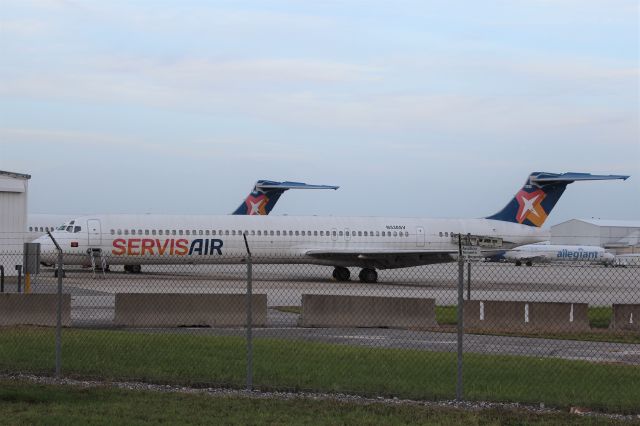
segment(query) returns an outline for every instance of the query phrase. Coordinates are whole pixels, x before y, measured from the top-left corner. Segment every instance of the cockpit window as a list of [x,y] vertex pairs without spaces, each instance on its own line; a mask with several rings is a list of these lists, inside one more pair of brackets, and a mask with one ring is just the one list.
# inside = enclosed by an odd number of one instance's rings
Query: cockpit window
[[81,226],[75,226],[74,229],[74,233],[77,233],[81,231]]
[[73,232],[73,226],[67,226],[66,229],[67,232]]

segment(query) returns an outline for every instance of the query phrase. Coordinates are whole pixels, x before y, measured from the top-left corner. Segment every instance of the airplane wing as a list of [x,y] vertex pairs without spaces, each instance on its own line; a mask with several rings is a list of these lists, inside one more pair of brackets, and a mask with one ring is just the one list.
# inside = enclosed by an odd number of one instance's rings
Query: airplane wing
[[457,250],[421,249],[404,250],[386,249],[337,249],[335,250],[310,250],[305,252],[305,255],[319,260],[325,260],[333,265],[338,266],[344,265],[374,268],[381,269],[389,269],[424,265],[454,261],[453,255],[457,255]]

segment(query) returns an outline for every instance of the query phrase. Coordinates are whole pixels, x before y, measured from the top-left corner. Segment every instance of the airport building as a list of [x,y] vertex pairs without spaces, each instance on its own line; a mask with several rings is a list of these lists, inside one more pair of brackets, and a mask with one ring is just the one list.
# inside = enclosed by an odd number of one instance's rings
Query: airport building
[[22,263],[22,253],[26,227],[27,225],[27,206],[28,182],[31,177],[30,175],[4,171],[0,171],[0,263],[4,268],[5,275],[15,275],[15,265]]
[[551,227],[551,244],[576,245],[590,245],[603,247],[610,250],[616,254],[621,254],[640,253],[640,221],[613,220],[599,219],[572,219]]

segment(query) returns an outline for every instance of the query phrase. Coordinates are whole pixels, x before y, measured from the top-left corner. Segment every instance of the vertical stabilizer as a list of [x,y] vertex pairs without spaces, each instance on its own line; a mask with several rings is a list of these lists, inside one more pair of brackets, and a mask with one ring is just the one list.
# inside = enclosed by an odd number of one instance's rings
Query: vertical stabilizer
[[280,182],[265,180],[258,180],[252,191],[243,202],[233,213],[235,215],[268,215],[276,204],[281,195],[286,191],[290,189],[338,189],[338,186],[320,185],[311,185],[299,182]]
[[486,219],[491,219],[523,224],[536,227],[541,227],[562,195],[568,184],[578,181],[620,179],[625,180],[630,176],[616,175],[594,175],[586,173],[567,173],[561,174],[542,172],[534,172],[528,178],[525,184],[515,196],[502,210]]

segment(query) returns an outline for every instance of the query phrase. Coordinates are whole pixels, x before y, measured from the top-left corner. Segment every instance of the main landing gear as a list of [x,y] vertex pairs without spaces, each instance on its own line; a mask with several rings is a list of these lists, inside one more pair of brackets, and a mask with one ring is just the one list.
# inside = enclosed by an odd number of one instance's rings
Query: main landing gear
[[[378,275],[376,270],[372,268],[363,268],[359,274],[359,280],[364,283],[376,283],[378,279]],[[344,267],[335,267],[333,274],[334,279],[341,282],[350,281],[350,272],[348,268]]]
[[141,265],[124,265],[124,271],[130,273],[136,274],[141,273]]
[[360,271],[359,276],[360,281],[364,283],[376,283],[378,279],[378,275],[376,270],[371,268],[365,268]]
[[345,267],[335,267],[334,271],[333,272],[333,278],[337,280],[338,281],[349,281],[350,279],[350,270]]

